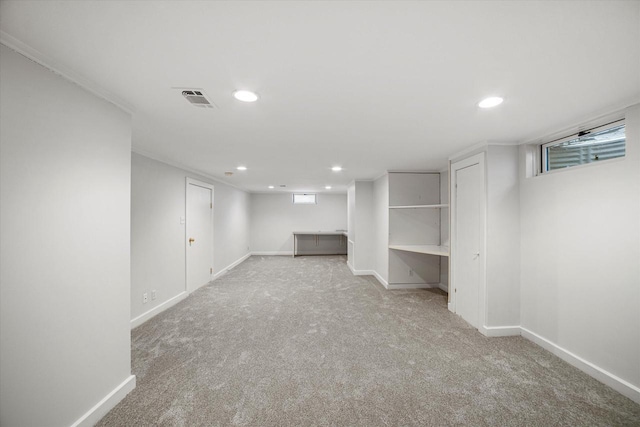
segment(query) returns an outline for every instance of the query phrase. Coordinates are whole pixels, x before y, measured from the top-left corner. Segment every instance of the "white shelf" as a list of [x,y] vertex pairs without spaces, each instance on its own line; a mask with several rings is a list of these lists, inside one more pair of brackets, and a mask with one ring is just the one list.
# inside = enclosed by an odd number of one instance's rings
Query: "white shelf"
[[397,206],[389,206],[389,209],[407,209],[428,208],[447,208],[450,206],[447,204],[437,204],[433,205],[417,205]]
[[445,246],[429,245],[389,245],[389,249],[418,253],[434,255],[443,256],[449,257],[449,248]]

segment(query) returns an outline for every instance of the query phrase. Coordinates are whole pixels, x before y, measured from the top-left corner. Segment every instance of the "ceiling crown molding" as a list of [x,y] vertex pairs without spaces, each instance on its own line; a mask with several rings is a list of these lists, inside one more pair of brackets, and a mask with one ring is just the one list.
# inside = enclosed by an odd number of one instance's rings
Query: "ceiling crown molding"
[[131,115],[135,112],[134,107],[124,100],[115,95],[98,84],[61,64],[54,59],[21,41],[5,32],[0,30],[0,43],[66,79],[123,110]]

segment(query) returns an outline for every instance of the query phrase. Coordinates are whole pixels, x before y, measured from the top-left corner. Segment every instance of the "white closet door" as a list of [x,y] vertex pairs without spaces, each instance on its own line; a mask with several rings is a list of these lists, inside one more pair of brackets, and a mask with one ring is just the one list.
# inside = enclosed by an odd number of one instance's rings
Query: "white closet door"
[[480,165],[476,163],[472,165],[455,171],[456,185],[455,189],[456,205],[455,217],[456,235],[455,239],[456,251],[456,258],[453,263],[455,283],[455,311],[474,327],[479,328],[480,265],[481,261],[480,245],[481,219],[481,188],[480,184],[483,178]]
[[186,250],[186,270],[187,291],[192,292],[211,280],[212,276],[213,254],[213,230],[212,215],[213,189],[189,181],[187,185],[186,228],[187,245]]

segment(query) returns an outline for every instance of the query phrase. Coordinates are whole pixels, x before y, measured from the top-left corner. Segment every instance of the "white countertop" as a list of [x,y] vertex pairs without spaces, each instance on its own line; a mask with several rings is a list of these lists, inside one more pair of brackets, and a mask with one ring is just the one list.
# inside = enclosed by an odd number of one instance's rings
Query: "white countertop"
[[342,235],[346,236],[348,235],[348,231],[339,230],[341,231],[293,231],[294,236],[295,235]]

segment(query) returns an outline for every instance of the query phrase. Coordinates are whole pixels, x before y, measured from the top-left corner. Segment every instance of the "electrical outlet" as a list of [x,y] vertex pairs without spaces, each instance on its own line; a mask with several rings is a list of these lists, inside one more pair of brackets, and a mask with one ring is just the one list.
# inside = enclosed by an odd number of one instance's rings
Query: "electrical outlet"
[[152,300],[155,300],[156,298],[156,290],[154,290],[156,289],[152,290],[151,297]]
[[413,270],[411,269],[409,269],[409,276],[412,277],[413,277]]
[[147,303],[148,301],[148,293],[143,293],[143,304]]

